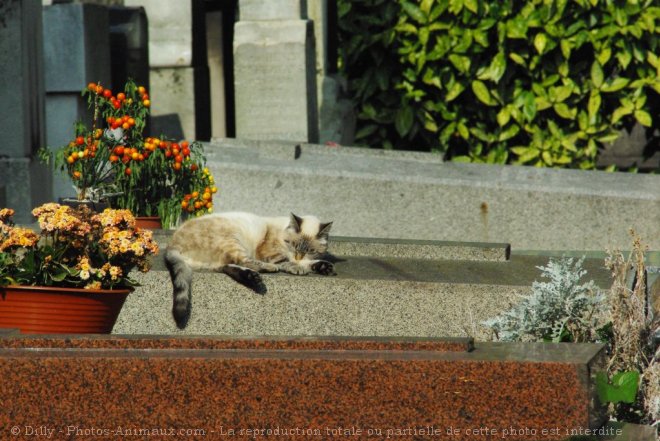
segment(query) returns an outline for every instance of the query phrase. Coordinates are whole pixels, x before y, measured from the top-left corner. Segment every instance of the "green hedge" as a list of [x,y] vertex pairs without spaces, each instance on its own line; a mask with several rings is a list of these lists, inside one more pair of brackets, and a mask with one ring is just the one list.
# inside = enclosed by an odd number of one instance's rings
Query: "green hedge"
[[461,0],[338,0],[340,36],[340,71],[348,78],[358,117],[356,143],[376,147],[441,151],[454,160],[477,162],[529,164],[539,166],[594,168],[597,154],[602,145],[615,139],[623,128],[638,122],[647,127],[658,126],[660,119],[660,10],[656,1],[570,0],[495,1]]

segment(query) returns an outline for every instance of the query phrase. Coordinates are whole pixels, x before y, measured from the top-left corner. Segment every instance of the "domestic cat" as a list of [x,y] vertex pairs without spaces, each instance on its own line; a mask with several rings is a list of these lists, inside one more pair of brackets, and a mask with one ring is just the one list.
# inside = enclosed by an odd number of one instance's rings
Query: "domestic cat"
[[225,273],[236,281],[260,294],[266,294],[266,287],[259,273],[280,271],[300,275],[312,272],[324,275],[335,275],[333,263],[321,259],[327,252],[329,232],[333,222],[322,223],[314,216],[297,216],[292,213],[290,217],[264,217],[242,212],[229,212],[203,216],[186,221],[175,231],[164,255],[164,260],[169,271],[173,287],[173,316],[178,327],[182,329],[186,327],[191,311],[191,290],[193,269],[208,269]]

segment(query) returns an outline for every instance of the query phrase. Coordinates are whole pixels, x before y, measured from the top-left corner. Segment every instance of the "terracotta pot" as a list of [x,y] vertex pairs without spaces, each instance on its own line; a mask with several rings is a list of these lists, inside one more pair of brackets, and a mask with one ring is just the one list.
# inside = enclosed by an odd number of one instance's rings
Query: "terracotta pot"
[[162,225],[160,217],[156,216],[137,216],[135,218],[137,227],[147,229],[162,229]]
[[0,328],[14,328],[25,334],[47,334],[110,333],[127,296],[134,289],[94,290],[75,288],[30,286],[10,286],[0,287]]

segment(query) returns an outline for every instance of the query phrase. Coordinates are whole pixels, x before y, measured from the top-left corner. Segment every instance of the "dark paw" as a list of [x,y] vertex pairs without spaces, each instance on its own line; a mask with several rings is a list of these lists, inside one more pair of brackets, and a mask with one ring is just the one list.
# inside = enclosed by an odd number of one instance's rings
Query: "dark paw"
[[266,294],[267,290],[266,286],[263,281],[262,278],[258,272],[251,270],[244,270],[242,276],[246,286],[250,288],[259,294]]
[[330,275],[336,275],[333,264],[327,261],[319,261],[311,265],[312,271],[318,274],[329,276]]

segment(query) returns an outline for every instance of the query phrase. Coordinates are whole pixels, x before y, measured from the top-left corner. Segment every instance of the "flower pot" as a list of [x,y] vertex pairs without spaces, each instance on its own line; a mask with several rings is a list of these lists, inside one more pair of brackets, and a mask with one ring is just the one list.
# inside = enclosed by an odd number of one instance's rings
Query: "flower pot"
[[0,328],[16,328],[25,334],[47,334],[110,333],[113,327],[126,298],[133,289],[99,290],[61,287],[17,286],[11,286],[0,287]]
[[137,227],[147,229],[162,229],[162,225],[161,220],[159,216],[136,216],[135,218]]

